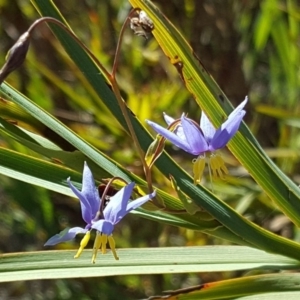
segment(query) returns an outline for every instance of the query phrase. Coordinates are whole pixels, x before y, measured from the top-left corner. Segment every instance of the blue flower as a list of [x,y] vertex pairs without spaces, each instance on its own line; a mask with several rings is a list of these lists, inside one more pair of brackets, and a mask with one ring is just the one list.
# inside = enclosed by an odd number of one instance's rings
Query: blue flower
[[90,233],[92,229],[96,229],[97,233],[94,245],[92,262],[94,263],[96,258],[98,249],[101,247],[102,253],[106,253],[106,243],[108,241],[115,258],[118,259],[115,249],[115,243],[112,236],[114,227],[126,214],[142,205],[149,200],[155,197],[155,192],[145,196],[141,197],[134,201],[128,202],[134,189],[135,183],[132,182],[124,187],[108,200],[109,202],[103,211],[103,213],[100,212],[101,202],[97,188],[96,189],[94,178],[86,162],[85,161],[83,173],[82,188],[80,192],[71,182],[69,177],[67,181],[70,187],[76,196],[79,198],[81,207],[82,217],[86,224],[85,228],[77,227],[66,229],[59,234],[57,234],[50,238],[45,244],[45,246],[50,246],[73,239],[79,232],[85,234],[80,244],[80,247],[77,253],[74,257],[79,257],[86,246],[90,238]]
[[108,239],[108,241],[111,249],[116,259],[118,259],[116,254],[114,245],[114,241],[112,237],[112,233],[116,224],[127,214],[131,211],[139,207],[149,200],[155,197],[155,191],[148,195],[139,198],[133,201],[128,202],[133,191],[135,185],[136,184],[132,182],[120,190],[117,194],[110,198],[109,202],[103,211],[103,219],[99,220],[92,225],[92,228],[97,230],[97,236],[95,242],[94,251],[94,255],[96,255],[95,251],[101,247],[102,253],[106,253],[106,244]]
[[82,186],[82,191],[80,191],[74,186],[70,180],[70,176],[67,180],[68,184],[75,195],[79,198],[81,207],[82,218],[86,224],[85,228],[78,227],[74,227],[63,231],[63,232],[52,237],[45,243],[45,246],[50,246],[73,239],[79,233],[84,233],[88,232],[91,228],[93,220],[95,219],[98,213],[100,206],[101,201],[98,193],[92,173],[89,168],[86,162],[84,164]]
[[223,173],[227,174],[228,171],[221,157],[215,153],[218,150],[226,146],[226,145],[235,134],[239,128],[241,122],[246,112],[243,108],[246,104],[248,99],[246,98],[239,106],[235,108],[224,123],[216,130],[211,123],[206,114],[202,111],[200,122],[200,126],[190,118],[188,118],[183,114],[179,120],[175,120],[164,113],[164,118],[169,127],[165,128],[151,121],[146,121],[156,132],[172,142],[176,146],[189,153],[199,157],[194,160],[194,165],[193,169],[194,173],[194,179],[195,183],[200,182],[205,165],[205,159],[207,155],[210,159],[209,164],[214,176],[223,177]]

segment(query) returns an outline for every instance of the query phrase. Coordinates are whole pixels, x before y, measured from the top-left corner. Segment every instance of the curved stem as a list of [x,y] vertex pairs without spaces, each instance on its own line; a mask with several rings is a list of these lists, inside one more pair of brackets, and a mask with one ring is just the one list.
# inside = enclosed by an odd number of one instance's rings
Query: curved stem
[[113,182],[113,181],[118,180],[122,181],[126,184],[128,184],[125,180],[120,177],[114,177],[110,179],[106,185],[105,189],[104,190],[102,195],[101,196],[101,201],[99,211],[99,216],[101,215],[104,208],[103,206],[104,206],[105,199],[108,192]]
[[[141,147],[138,139],[136,135],[131,121],[128,112],[127,106],[123,99],[122,99],[116,78],[116,72],[118,64],[120,53],[121,45],[126,27],[131,17],[138,9],[132,9],[128,15],[122,26],[119,37],[116,50],[115,55],[112,72],[110,77],[110,81],[112,85],[113,92],[114,92],[128,127],[130,133],[133,140],[135,144],[141,161],[143,166],[144,172],[148,186],[149,193],[153,193],[151,172],[145,160],[144,153]],[[157,206],[162,207],[154,198],[153,201]]]
[[116,76],[116,72],[118,65],[120,54],[121,46],[122,42],[126,27],[127,26],[130,19],[135,12],[139,10],[138,8],[135,8],[131,10],[123,24],[121,28],[121,29],[118,40],[115,54],[114,59],[112,71],[111,76],[114,77]]

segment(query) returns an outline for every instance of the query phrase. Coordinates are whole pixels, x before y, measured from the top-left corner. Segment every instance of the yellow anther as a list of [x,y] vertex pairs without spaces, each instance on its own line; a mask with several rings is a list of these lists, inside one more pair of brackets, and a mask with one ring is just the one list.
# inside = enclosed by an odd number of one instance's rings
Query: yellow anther
[[96,237],[94,242],[93,251],[92,262],[94,265],[97,256],[98,250],[100,247],[102,242],[101,233],[97,231]]
[[225,165],[224,161],[220,155],[216,154],[212,154],[209,162],[212,172],[212,174],[214,178],[218,177],[224,180],[225,179],[225,175],[228,174],[228,170],[226,166]]
[[113,238],[113,236],[108,236],[108,239],[109,245],[114,256],[115,260],[119,260],[119,256],[118,258],[115,248],[115,242]]
[[193,160],[193,168],[194,180],[194,184],[200,183],[202,178],[205,166],[206,161],[205,159],[205,155],[201,155],[195,160]]
[[80,243],[80,247],[78,251],[74,257],[74,258],[78,258],[81,254],[83,250],[87,245],[89,241],[90,237],[90,231],[88,231],[82,239]]
[[102,254],[105,254],[106,252],[107,236],[108,235],[102,234],[101,237],[101,248]]

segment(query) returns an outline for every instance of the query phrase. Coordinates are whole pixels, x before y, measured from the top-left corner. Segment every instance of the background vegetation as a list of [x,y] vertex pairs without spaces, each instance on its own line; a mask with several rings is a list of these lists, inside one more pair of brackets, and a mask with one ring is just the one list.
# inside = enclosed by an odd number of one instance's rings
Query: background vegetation
[[[299,83],[299,36],[300,10],[296,0],[272,1],[171,0],[167,1],[155,1],[161,10],[176,26],[189,42],[199,58],[234,105],[238,104],[249,94],[249,100],[245,121],[268,154],[293,181],[299,184],[299,129],[300,124],[299,99],[300,90]],[[25,64],[7,78],[7,82],[66,124],[83,138],[134,173],[143,177],[142,167],[132,142],[99,99],[85,78],[67,55],[48,27],[44,25],[35,31]],[[127,29],[122,47],[118,78],[122,94],[128,105],[140,120],[150,119],[162,124],[162,111],[177,117],[188,111],[190,118],[199,119],[201,113],[198,106],[184,86],[178,74],[153,38],[145,39],[133,35],[131,31]],[[43,243],[51,236],[66,227],[82,223],[77,200],[57,193],[0,175],[0,249],[2,253],[43,250]],[[4,283],[0,285],[0,299],[119,299],[121,294],[124,299],[135,299],[160,293],[164,290],[177,289],[206,282],[243,276],[246,272],[235,272],[131,276]],[[111,70],[118,37],[122,24],[131,7],[128,1],[118,0],[111,1],[97,0],[71,1],[67,0],[55,3],[77,35],[107,68]],[[225,182],[214,181],[214,189],[216,194],[248,219],[265,228],[282,236],[299,241],[299,229],[280,211],[229,152],[224,150],[223,155],[231,172]],[[229,243],[197,231],[166,225],[132,215],[122,222],[114,234],[118,248],[168,246],[215,245]],[[16,40],[39,16],[31,3],[25,0],[12,1],[2,0],[0,4],[0,63],[4,63],[6,53]],[[47,138],[67,151],[75,151],[74,147],[14,104],[0,98],[0,117]],[[42,156],[0,132],[0,146],[37,157]],[[187,172],[191,173],[191,157],[167,143],[166,149]],[[153,176],[156,185],[168,193],[175,195],[168,181],[155,169]],[[57,245],[57,249],[78,248],[77,240],[73,243]],[[204,185],[211,189],[208,177]]]

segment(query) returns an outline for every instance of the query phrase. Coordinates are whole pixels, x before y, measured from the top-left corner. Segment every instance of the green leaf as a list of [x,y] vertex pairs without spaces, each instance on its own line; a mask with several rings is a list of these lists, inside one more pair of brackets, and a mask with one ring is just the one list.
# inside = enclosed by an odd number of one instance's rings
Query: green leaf
[[[185,292],[177,295],[176,299],[181,300],[195,300],[202,299],[200,300],[219,299],[240,299],[244,299],[244,296],[255,295],[253,299],[275,299],[270,297],[268,298],[260,297],[261,294],[276,292],[281,295],[282,299],[292,299],[290,298],[284,298],[285,292],[289,292],[294,291],[299,297],[300,285],[300,274],[267,274],[269,275],[248,276],[244,278],[240,278],[227,280],[204,284],[198,287],[196,292]],[[155,298],[159,300],[164,298]],[[291,293],[292,297],[295,293]]]
[[[90,160],[95,162],[94,166],[100,166],[102,170],[101,169],[101,174],[106,174],[107,178],[109,175],[122,177],[125,181],[130,181],[129,172],[127,172],[114,162],[113,162],[106,156],[85,141],[76,134],[65,125],[43,109],[20,93],[8,85],[3,83],[0,88],[1,91],[9,98],[42,123],[57,133],[90,159]],[[78,165],[78,168],[82,169],[84,159],[84,155],[79,162],[76,158],[73,162],[74,166]],[[93,170],[93,166],[91,165],[91,169]],[[81,165],[79,167],[78,161]],[[99,167],[96,168],[99,170]]]
[[[277,291],[279,292],[263,293],[258,295],[258,294],[255,295],[236,298],[233,299],[250,300],[280,300],[284,299],[293,300],[298,300],[300,297],[300,292],[294,292],[296,291],[291,292],[287,292]],[[233,298],[228,299],[229,300]]]
[[173,189],[175,190],[178,196],[178,197],[181,201],[187,212],[192,215],[196,213],[197,211],[201,211],[201,208],[192,201],[191,199],[187,198],[185,194],[183,193],[182,192],[178,186],[174,178],[170,174],[170,178]]
[[78,260],[72,257],[76,254],[76,250],[70,251],[46,251],[5,254],[1,255],[0,274],[1,272],[0,282],[41,279],[94,277],[118,275],[143,274],[156,274],[179,273],[202,272],[211,272],[237,270],[254,269],[259,268],[268,270],[285,269],[294,269],[299,267],[296,261],[283,257],[275,255],[267,254],[261,251],[246,247],[236,246],[208,246],[204,247],[182,247],[123,249],[117,249],[120,260],[116,261],[110,252],[104,255],[99,254],[95,264],[91,264],[92,250],[85,250]]
[[262,2],[260,14],[256,22],[255,29],[254,40],[255,48],[259,51],[260,51],[265,47],[273,26],[275,22],[276,23],[279,12],[280,13],[277,2],[272,0],[267,0]]
[[73,181],[81,183],[81,174],[61,165],[51,163],[16,152],[15,151],[0,147],[0,174],[25,182],[46,188],[47,189],[61,193],[70,196],[74,196],[67,184],[66,178],[71,177]]
[[58,163],[63,164],[79,172],[82,172],[84,161],[86,161],[93,172],[97,173],[98,176],[103,178],[111,176],[110,174],[96,164],[90,159],[86,157],[79,151],[75,151],[71,152],[62,150],[56,145],[47,139],[37,134],[31,132],[22,128],[11,124],[0,117],[0,131],[3,135],[13,139],[17,141],[31,150],[35,151],[35,152],[47,157],[54,161]]

